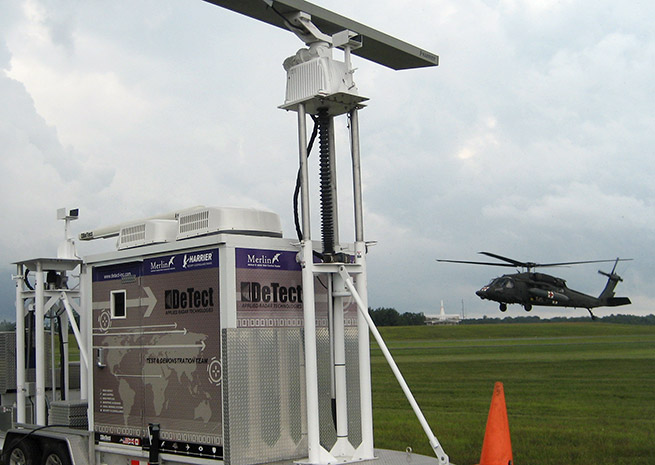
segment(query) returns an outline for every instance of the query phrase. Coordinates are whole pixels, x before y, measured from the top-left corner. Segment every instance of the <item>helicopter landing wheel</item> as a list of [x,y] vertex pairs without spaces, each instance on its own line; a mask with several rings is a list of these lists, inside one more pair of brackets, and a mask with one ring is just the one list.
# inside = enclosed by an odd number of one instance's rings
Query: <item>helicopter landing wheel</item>
[[507,305],[505,303],[501,303],[499,306],[499,308],[501,312],[505,312],[507,309]]
[[532,309],[532,305],[528,304],[524,305],[524,307],[525,311],[530,312]]

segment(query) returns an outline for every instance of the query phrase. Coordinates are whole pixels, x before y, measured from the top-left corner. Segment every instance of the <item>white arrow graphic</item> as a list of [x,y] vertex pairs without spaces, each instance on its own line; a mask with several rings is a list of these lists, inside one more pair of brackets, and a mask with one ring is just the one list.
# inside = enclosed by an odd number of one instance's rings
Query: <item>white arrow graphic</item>
[[[140,298],[126,299],[126,308],[135,307],[140,307],[146,305],[147,307],[144,317],[149,317],[157,303],[157,300],[155,296],[150,287],[144,285],[143,289],[148,297]],[[108,309],[110,306],[110,301],[104,301],[100,302],[94,302],[92,306],[93,309],[96,310]]]
[[170,328],[177,329],[177,323],[170,324],[149,325],[137,326],[124,326],[112,328],[111,327],[104,330],[101,328],[93,327],[94,335],[110,335],[112,331],[119,331],[132,330],[145,331],[150,328]]
[[157,300],[150,288],[151,287],[145,286],[143,288],[147,295],[147,297],[141,299],[141,305],[147,305],[146,311],[144,315],[145,318],[150,317],[151,314],[157,302]]
[[98,348],[111,349],[149,349],[172,348],[190,348],[199,347],[204,352],[206,345],[203,339],[199,344],[166,344],[144,345],[107,345],[109,346],[101,345],[97,345],[93,347],[94,349]]
[[[94,333],[94,336],[134,336],[151,335],[164,334],[168,335],[173,334],[181,334],[185,335],[189,332],[186,328],[179,330],[173,330],[163,331],[165,330],[157,331],[140,331],[116,332],[98,333]],[[114,328],[118,330],[122,328]]]
[[136,374],[124,374],[116,373],[113,375],[117,377],[130,378],[161,378],[164,376],[160,375],[156,375]]

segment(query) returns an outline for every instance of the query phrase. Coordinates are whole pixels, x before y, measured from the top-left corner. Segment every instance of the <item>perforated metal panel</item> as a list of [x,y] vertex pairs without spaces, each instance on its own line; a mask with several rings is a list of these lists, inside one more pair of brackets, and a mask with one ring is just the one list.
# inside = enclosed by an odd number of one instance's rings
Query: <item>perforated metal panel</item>
[[16,357],[15,353],[16,343],[16,336],[14,332],[0,332],[0,372],[4,375],[0,377],[0,394],[4,394],[9,391],[16,389]]
[[[227,465],[246,465],[283,460],[301,459],[307,456],[303,331],[298,328],[232,328],[223,330],[224,445],[224,459]],[[327,328],[317,328],[319,407],[321,445],[329,451],[336,441],[336,432],[332,413],[331,378],[329,334]],[[346,347],[348,424],[350,443],[356,448],[361,442],[357,331],[357,327],[346,327],[345,332]]]
[[[17,387],[16,370],[16,334],[13,332],[0,332],[0,373],[3,373],[0,377],[0,394],[15,391]],[[46,388],[52,388],[53,381],[51,374],[51,352],[50,333],[45,334],[46,384]],[[25,382],[35,382],[36,378],[35,368],[27,368]],[[54,380],[56,386],[59,386],[59,377]],[[26,331],[26,342],[29,336]],[[30,359],[28,354],[28,364]]]
[[348,405],[348,417],[349,439],[352,444],[356,449],[362,440],[361,431],[361,419],[359,371],[358,331],[357,327],[345,327],[346,356],[346,374],[348,386],[348,395],[347,399]]
[[223,329],[224,435],[224,461],[230,465],[244,465],[303,457],[307,455],[306,437],[304,433],[304,385],[302,367],[304,359],[300,329]]
[[72,401],[53,401],[50,405],[49,416],[48,420],[50,425],[65,425],[74,428],[86,429],[88,425],[87,413],[88,405],[87,401],[83,400],[76,400]]
[[[321,444],[326,450],[330,450],[336,442],[336,430],[333,419],[331,386],[329,333],[327,328],[317,328],[317,335],[319,402],[319,413]],[[356,448],[361,442],[361,425],[359,383],[357,327],[345,327],[346,362],[347,402],[348,426],[348,433],[351,444]]]

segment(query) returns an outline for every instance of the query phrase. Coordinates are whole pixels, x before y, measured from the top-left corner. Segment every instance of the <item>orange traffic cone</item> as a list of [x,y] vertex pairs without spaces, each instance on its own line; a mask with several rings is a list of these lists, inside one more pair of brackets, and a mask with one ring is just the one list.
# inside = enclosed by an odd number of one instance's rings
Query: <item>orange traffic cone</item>
[[503,385],[501,382],[496,382],[494,388],[491,405],[488,417],[479,465],[513,465],[513,460],[509,427]]

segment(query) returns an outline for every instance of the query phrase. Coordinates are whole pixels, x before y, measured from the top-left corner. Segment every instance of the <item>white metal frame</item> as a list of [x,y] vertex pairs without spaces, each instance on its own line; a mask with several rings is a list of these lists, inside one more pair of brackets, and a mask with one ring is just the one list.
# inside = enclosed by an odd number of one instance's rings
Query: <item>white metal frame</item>
[[[75,270],[81,263],[80,259],[56,258],[39,258],[16,263],[17,274],[14,278],[16,282],[16,368],[17,390],[17,408],[16,419],[18,423],[26,423],[26,406],[28,395],[28,388],[26,380],[25,337],[25,318],[31,310],[35,314],[35,425],[46,426],[46,378],[45,333],[44,319],[47,312],[60,301],[66,309],[66,316],[62,322],[66,327],[70,324],[73,329],[84,365],[80,371],[81,385],[84,385],[88,362],[85,351],[86,346],[75,319],[73,309],[79,314],[82,325],[86,325],[86,315],[81,309],[79,302],[81,298],[80,290],[63,288],[47,289],[45,276],[48,271],[67,272]],[[65,385],[61,387],[68,395],[68,345],[64,344]],[[35,284],[33,290],[27,288],[24,277],[27,270],[35,273]],[[88,390],[82,389],[81,398],[86,399]],[[52,380],[54,394],[55,380]]]
[[[114,290],[110,291],[110,313],[112,319],[127,319],[127,294],[126,290],[122,289],[117,289],[119,290]],[[115,296],[119,294],[123,294],[123,315],[116,315],[116,297]]]
[[[328,104],[324,95],[282,107],[298,112],[298,128],[302,238],[300,242],[303,288],[303,297],[308,443],[308,464],[325,465],[339,462],[344,463],[374,458],[370,366],[369,329],[373,334],[417,417],[441,465],[448,465],[449,459],[428,424],[400,371],[368,313],[366,266],[366,244],[364,240],[358,110],[362,100],[353,99],[349,110],[355,221],[355,263],[314,263],[310,219],[309,180],[307,161],[307,138],[306,113]],[[319,425],[317,355],[314,291],[314,276],[321,273],[329,275],[330,287],[331,335],[333,385],[336,402],[336,429],[337,441],[329,452],[321,446]],[[349,439],[347,416],[344,326],[342,298],[352,296],[358,304],[358,338],[361,428],[362,440],[356,451]],[[297,30],[291,29],[309,45],[319,42],[333,46],[336,41],[320,32],[306,16],[301,16],[306,34],[299,34]],[[338,223],[336,205],[336,173],[332,171],[333,184],[334,238],[338,242]],[[330,116],[330,166],[334,170],[333,116]],[[341,44],[344,51],[348,74],[353,72],[350,61],[350,44]],[[353,283],[352,274],[357,274],[357,284]],[[343,112],[342,106],[334,113],[339,114]],[[346,30],[345,37],[351,37]]]

